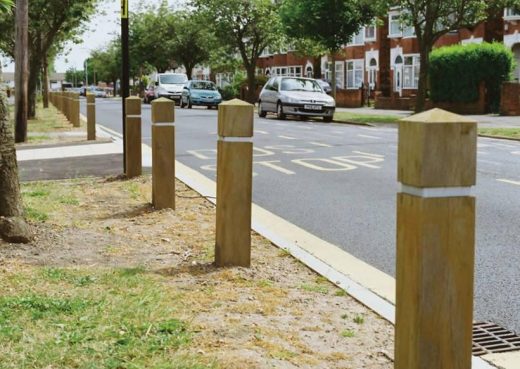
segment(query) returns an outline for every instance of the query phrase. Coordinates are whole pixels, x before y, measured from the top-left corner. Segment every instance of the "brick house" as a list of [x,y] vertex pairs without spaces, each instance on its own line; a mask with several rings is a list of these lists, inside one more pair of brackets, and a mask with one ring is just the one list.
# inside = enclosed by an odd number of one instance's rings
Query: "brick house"
[[[400,21],[400,10],[391,10],[386,17],[381,19],[380,25],[371,25],[364,27],[360,31],[336,58],[336,82],[338,89],[337,100],[338,106],[354,107],[362,106],[368,95],[373,99],[377,95],[382,97],[382,108],[400,108],[409,109],[413,97],[417,92],[420,62],[418,43],[412,27],[403,27]],[[260,59],[257,65],[259,74],[270,76],[278,75],[297,76],[311,76],[331,80],[332,66],[326,56],[319,59],[301,56],[291,51],[282,53],[271,54],[267,52]],[[517,65],[513,78],[520,81],[520,12],[516,12],[512,9],[506,9],[498,27],[503,30],[503,43],[514,52]],[[434,46],[438,47],[455,44],[478,43],[483,42],[488,28],[486,22],[482,22],[471,30],[463,29],[444,35]],[[321,67],[316,67],[319,62]],[[314,73],[319,69],[320,73]]]

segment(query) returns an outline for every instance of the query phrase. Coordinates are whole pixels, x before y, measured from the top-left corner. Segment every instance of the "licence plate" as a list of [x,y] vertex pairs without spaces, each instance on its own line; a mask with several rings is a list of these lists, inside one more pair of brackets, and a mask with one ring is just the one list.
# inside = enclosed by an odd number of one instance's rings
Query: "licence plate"
[[304,105],[304,109],[307,110],[321,111],[322,110],[322,106],[320,105]]

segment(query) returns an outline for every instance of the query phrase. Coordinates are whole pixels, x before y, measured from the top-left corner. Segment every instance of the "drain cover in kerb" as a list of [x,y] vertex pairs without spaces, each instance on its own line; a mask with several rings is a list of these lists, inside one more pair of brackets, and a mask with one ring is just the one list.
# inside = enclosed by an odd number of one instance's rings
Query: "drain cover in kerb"
[[485,322],[475,322],[473,325],[473,355],[478,356],[493,353],[497,353],[520,350],[520,336],[519,336],[513,332],[499,326],[493,323]]

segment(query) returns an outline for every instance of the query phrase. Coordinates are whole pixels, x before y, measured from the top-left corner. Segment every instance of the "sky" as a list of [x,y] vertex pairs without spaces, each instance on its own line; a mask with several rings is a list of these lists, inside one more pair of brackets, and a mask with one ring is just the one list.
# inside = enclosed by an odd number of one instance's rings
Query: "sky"
[[[121,4],[120,0],[106,0],[101,2],[96,13],[87,25],[87,30],[80,38],[84,41],[80,44],[67,44],[62,54],[58,56],[55,62],[55,71],[64,73],[67,69],[72,68],[83,70],[83,64],[90,54],[91,50],[97,49],[106,45],[111,39],[120,34],[120,12]],[[129,0],[129,5],[130,11],[135,11],[139,5],[144,2],[141,0]],[[168,3],[173,6],[181,7],[186,0],[168,0]],[[147,0],[145,5],[154,5],[158,4],[163,0]],[[14,72],[14,64],[11,63],[6,66],[4,71],[9,72]]]

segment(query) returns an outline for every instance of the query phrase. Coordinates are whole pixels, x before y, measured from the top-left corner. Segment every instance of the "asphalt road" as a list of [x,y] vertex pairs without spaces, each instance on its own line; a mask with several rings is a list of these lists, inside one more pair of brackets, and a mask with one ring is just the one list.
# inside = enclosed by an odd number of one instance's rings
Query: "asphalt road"
[[[397,129],[389,127],[370,127],[295,121],[279,121],[271,117],[264,119],[255,117],[254,202],[319,237],[335,244],[386,273],[395,276],[395,226],[397,181],[396,176],[397,142]],[[478,138],[478,182],[475,191],[477,199],[477,228],[475,314],[475,321],[491,321],[520,333],[520,160],[520,142]],[[215,174],[217,111],[195,108],[176,110],[176,159],[213,179]],[[121,102],[113,100],[97,100],[97,118],[99,123],[121,133]],[[143,142],[150,144],[150,105],[143,105]]]

